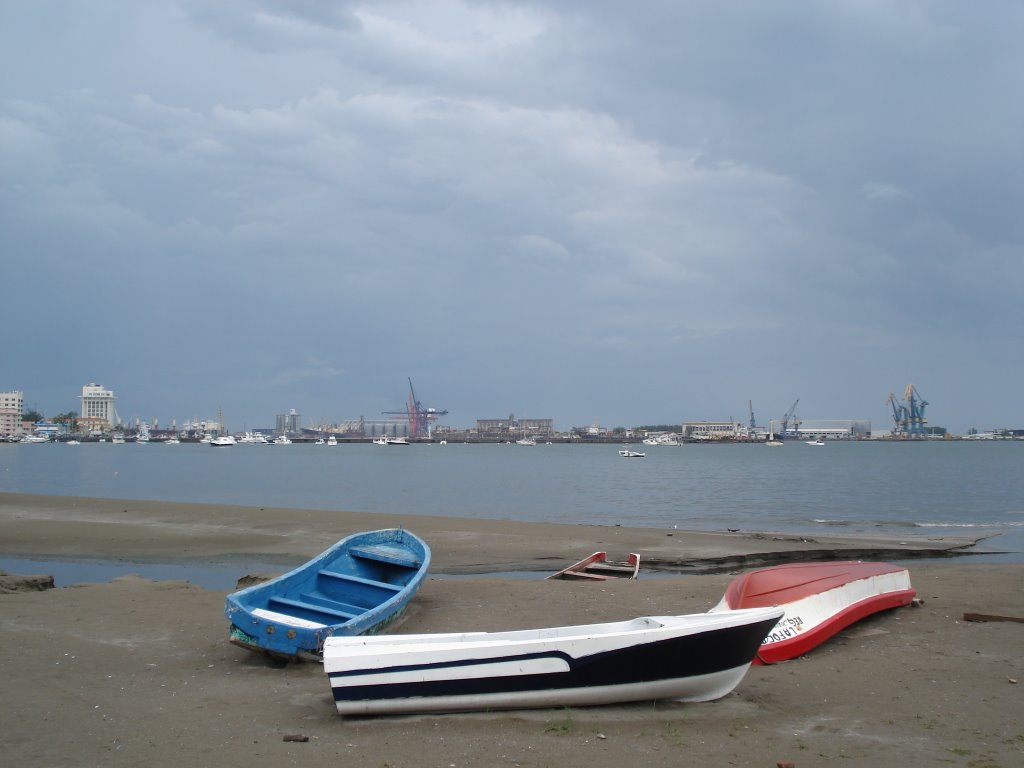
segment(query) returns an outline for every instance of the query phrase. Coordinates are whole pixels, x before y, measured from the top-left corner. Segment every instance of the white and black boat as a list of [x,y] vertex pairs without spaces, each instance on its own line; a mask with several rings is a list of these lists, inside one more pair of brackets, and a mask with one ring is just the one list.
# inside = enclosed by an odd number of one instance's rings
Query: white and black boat
[[340,714],[369,714],[592,705],[671,698],[686,701],[709,701],[726,695],[742,680],[765,636],[784,614],[782,608],[763,608],[677,616],[648,616],[620,622],[514,631],[326,638],[322,658]]

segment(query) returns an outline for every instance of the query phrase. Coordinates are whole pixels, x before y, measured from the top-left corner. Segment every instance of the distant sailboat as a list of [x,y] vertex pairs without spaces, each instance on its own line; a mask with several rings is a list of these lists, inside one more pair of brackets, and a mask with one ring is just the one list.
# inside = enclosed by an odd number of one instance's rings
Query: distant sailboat
[[774,421],[770,421],[769,428],[769,432],[768,437],[765,444],[770,447],[781,447],[784,443],[775,436],[773,425]]

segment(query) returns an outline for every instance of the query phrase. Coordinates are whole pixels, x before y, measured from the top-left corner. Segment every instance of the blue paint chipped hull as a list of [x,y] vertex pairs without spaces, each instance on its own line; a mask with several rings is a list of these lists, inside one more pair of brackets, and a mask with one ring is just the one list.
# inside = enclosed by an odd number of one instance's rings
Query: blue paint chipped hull
[[404,611],[422,583],[430,564],[430,549],[423,540],[405,529],[385,529],[354,534],[342,540],[304,565],[273,580],[235,592],[226,598],[225,614],[229,622],[229,641],[251,650],[290,660],[319,660],[327,637],[375,634],[396,620]]

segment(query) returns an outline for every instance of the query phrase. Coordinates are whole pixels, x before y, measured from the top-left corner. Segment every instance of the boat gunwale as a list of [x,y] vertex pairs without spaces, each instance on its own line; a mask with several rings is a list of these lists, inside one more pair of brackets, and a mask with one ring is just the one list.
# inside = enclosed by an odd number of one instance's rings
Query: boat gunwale
[[[430,546],[422,539],[403,527],[353,533],[345,537],[312,559],[273,579],[246,587],[227,595],[224,612],[230,623],[229,642],[253,651],[287,659],[320,659],[324,642],[336,633],[349,636],[381,631],[399,618],[424,581],[431,561]],[[358,547],[360,540],[367,539],[366,546],[394,543],[406,536],[411,537],[412,549],[423,551],[413,566],[406,566],[413,573],[405,585],[382,584],[388,587],[400,587],[392,595],[347,620],[325,623],[320,627],[310,627],[311,621],[305,619],[303,625],[269,621],[253,612],[260,609],[269,610],[270,598],[276,595],[290,600],[292,591],[300,592],[304,583],[316,577],[326,564],[334,563],[343,552]],[[253,628],[265,625],[267,634],[275,636],[278,625],[291,641],[303,635],[316,642],[316,651],[301,645],[297,639],[293,651],[281,650],[273,640],[263,645],[258,638],[237,621],[239,613],[251,621]],[[372,585],[371,580],[356,576],[365,588],[383,589]],[[255,605],[252,597],[264,594],[269,596]],[[310,611],[315,612],[316,606],[311,604]],[[236,630],[244,636],[238,637]]]

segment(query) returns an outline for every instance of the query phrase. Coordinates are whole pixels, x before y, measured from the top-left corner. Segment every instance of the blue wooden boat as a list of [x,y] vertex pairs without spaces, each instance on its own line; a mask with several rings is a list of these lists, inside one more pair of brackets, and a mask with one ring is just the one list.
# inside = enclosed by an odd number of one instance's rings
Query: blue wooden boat
[[254,651],[290,660],[321,660],[324,641],[330,636],[352,636],[377,633],[401,615],[423,581],[430,564],[430,549],[423,540],[404,529],[385,529],[354,534],[342,540],[304,565],[277,578],[230,594],[226,599],[225,614],[230,624],[229,638],[232,643]]

